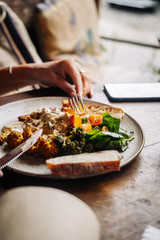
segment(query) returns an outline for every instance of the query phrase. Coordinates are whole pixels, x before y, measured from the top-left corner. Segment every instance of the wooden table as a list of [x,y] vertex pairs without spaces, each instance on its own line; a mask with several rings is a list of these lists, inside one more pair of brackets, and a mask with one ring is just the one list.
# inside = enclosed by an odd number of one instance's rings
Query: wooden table
[[[101,224],[101,240],[139,240],[146,226],[150,224],[156,227],[160,227],[160,103],[156,102],[147,102],[145,103],[114,103],[112,105],[121,107],[130,115],[138,121],[142,128],[145,136],[145,144],[144,148],[138,157],[132,162],[123,168],[122,168],[120,172],[111,173],[104,175],[85,179],[69,180],[54,180],[40,179],[21,175],[4,170],[4,177],[0,181],[0,194],[11,188],[19,186],[26,186],[30,185],[39,186],[47,186],[52,188],[56,188],[64,190],[78,197],[90,206],[96,213]],[[0,105],[13,101],[38,96],[53,95],[53,89],[43,89],[41,90],[0,98]],[[103,91],[103,85],[96,85],[93,100],[99,101],[107,104],[111,104],[108,100]],[[57,95],[63,95],[61,91],[56,92]]]

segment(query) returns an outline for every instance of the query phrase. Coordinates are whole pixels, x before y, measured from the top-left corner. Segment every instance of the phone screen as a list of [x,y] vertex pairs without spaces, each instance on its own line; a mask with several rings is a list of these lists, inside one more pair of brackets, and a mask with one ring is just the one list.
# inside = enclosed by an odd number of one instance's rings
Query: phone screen
[[160,99],[160,83],[106,83],[104,86],[104,90],[106,94],[110,101],[159,101]]
[[121,6],[126,7],[130,7],[142,9],[152,9],[157,7],[158,6],[158,2],[154,0],[108,0],[108,2],[109,4]]

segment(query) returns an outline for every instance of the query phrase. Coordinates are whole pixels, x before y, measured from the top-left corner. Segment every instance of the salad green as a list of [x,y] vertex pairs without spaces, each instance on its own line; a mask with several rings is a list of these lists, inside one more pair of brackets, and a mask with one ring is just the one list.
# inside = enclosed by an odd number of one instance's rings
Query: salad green
[[[73,128],[69,134],[68,135],[66,139],[62,139],[62,137],[55,137],[54,139],[61,151],[60,151],[62,155],[75,154],[86,152],[92,152],[104,150],[110,150],[112,149],[117,150],[121,152],[125,151],[128,147],[129,146],[129,142],[134,139],[134,132],[129,132],[125,130],[120,127],[120,119],[119,119],[112,117],[109,113],[105,113],[103,114],[102,123],[98,126],[93,126],[92,130],[88,132],[83,132],[83,128]],[[83,123],[87,123],[87,118],[85,117],[82,121]],[[107,126],[106,130],[102,130],[104,126]]]

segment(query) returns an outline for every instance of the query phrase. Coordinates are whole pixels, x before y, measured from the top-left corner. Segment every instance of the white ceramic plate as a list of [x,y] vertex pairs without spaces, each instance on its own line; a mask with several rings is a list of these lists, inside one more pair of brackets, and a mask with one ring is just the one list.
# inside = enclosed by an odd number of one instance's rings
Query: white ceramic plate
[[[27,114],[38,109],[45,107],[47,108],[52,107],[56,107],[61,108],[64,97],[41,97],[39,98],[35,98],[27,99],[6,104],[0,107],[0,129],[10,123],[17,121],[18,116]],[[26,175],[40,177],[51,178],[55,178],[55,177],[48,168],[44,160],[40,159],[36,159],[25,154],[13,162],[9,164],[8,169]],[[121,123],[121,127],[129,131],[134,131],[135,140],[131,141],[129,147],[126,151],[122,153],[123,158],[121,161],[121,168],[130,162],[139,154],[143,147],[144,143],[144,139],[142,130],[138,123],[131,117],[126,113]],[[0,158],[9,151],[9,150],[5,144],[0,147]],[[101,104],[103,103],[96,102],[89,100],[84,100],[85,105],[96,104]]]

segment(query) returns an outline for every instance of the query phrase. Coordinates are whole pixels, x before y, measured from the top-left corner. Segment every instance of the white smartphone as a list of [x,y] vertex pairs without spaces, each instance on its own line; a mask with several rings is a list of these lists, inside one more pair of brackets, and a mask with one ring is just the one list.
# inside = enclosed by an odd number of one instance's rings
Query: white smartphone
[[152,0],[108,0],[108,3],[114,5],[129,7],[137,8],[142,9],[153,9],[157,7],[158,5],[158,1]]
[[151,101],[160,101],[160,82],[156,82],[158,83],[106,83],[104,86],[104,91],[111,102],[124,102]]

